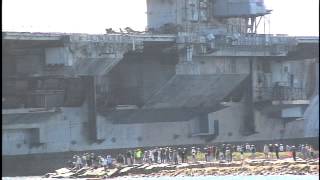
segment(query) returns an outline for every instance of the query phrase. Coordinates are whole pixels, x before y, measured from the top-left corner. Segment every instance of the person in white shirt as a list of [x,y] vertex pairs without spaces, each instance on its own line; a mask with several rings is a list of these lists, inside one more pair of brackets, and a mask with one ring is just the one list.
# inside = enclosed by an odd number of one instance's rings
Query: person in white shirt
[[192,155],[192,160],[194,164],[196,160],[196,151],[195,147],[192,147],[191,153]]
[[247,142],[246,147],[246,152],[250,152],[251,148],[249,144]]
[[283,144],[280,144],[279,148],[280,152],[284,152],[284,148]]
[[76,156],[76,167],[77,169],[81,169],[83,167],[82,162],[82,160],[80,156]]

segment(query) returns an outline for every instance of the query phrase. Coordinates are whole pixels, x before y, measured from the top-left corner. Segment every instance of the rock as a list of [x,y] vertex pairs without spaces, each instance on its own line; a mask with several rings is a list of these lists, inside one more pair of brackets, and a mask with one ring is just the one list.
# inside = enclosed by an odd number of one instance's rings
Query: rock
[[55,173],[48,173],[43,176],[44,178],[48,178],[55,175]]
[[319,162],[315,161],[312,161],[307,163],[310,165],[319,165]]
[[70,170],[66,168],[62,168],[55,171],[57,174],[61,174],[68,173],[72,170]]
[[77,175],[85,173],[89,168],[88,167],[84,167],[80,169],[75,172],[75,176],[77,176]]
[[53,176],[51,177],[53,178],[69,178],[73,176],[74,174],[75,173],[69,172],[67,173],[60,174]]
[[113,177],[118,173],[120,169],[118,168],[114,168],[116,169],[111,169],[105,174],[109,177]]

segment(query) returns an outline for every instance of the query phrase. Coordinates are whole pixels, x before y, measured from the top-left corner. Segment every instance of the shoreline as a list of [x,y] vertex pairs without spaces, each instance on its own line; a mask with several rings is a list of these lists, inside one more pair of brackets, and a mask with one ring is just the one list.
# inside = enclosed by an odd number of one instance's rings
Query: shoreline
[[56,171],[56,173],[48,173],[43,177],[50,178],[105,178],[128,177],[132,178],[165,177],[182,177],[189,176],[187,177],[200,176],[243,176],[260,175],[264,176],[275,175],[315,175],[319,176],[319,159],[309,160],[306,161],[299,158],[294,162],[291,157],[286,159],[276,160],[256,159],[254,160],[234,161],[230,163],[224,162],[206,162],[200,161],[196,163],[183,163],[178,165],[166,164],[135,164],[132,166],[117,165],[113,168],[105,171],[103,167],[95,169],[86,167],[76,171],[71,170],[66,168],[62,168]]

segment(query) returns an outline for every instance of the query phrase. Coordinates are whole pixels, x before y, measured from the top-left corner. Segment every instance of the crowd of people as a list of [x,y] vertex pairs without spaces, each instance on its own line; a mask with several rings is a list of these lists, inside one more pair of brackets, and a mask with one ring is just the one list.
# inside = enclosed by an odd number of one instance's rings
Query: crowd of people
[[[127,150],[125,153],[120,153],[113,159],[111,155],[99,156],[93,153],[84,153],[82,156],[78,155],[73,155],[74,161],[69,161],[69,165],[70,167],[79,169],[86,166],[89,167],[103,167],[108,168],[112,167],[115,161],[120,164],[124,164],[128,165],[146,163],[162,163],[173,164],[186,163],[190,162],[194,163],[199,160],[210,162],[215,161],[224,161],[231,162],[233,159],[233,152],[240,152],[240,159],[243,160],[245,153],[250,153],[249,156],[253,160],[256,156],[257,149],[255,145],[247,143],[242,145],[235,145],[227,144],[207,146],[202,148],[198,147],[187,148],[177,147],[179,148],[167,147],[158,147],[146,150],[140,148]],[[305,144],[306,145],[301,144],[297,146],[292,146],[280,144],[265,144],[261,150],[264,154],[266,159],[280,159],[279,152],[289,152],[293,159],[296,161],[297,152],[301,152],[304,159],[314,158],[314,151],[311,145]]]

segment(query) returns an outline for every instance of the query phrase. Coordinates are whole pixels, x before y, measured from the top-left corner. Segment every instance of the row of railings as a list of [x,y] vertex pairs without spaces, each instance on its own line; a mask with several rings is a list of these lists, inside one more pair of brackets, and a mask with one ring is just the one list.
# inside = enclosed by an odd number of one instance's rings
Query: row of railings
[[255,90],[256,96],[255,96],[257,101],[270,100],[283,100],[281,101],[288,100],[307,100],[306,91],[306,90],[302,88],[290,87],[257,87]]

